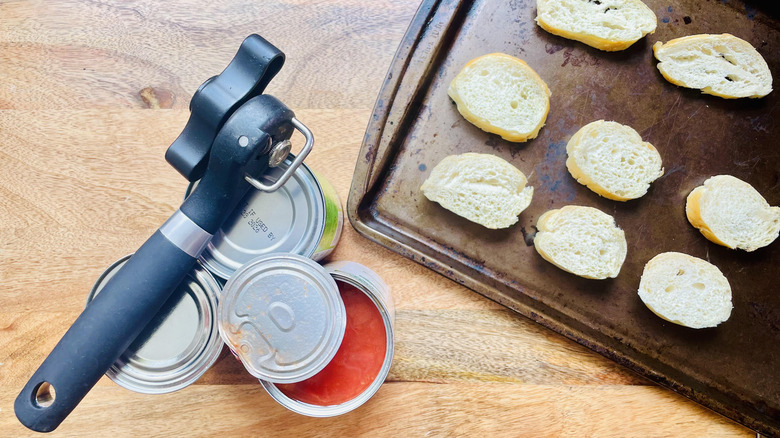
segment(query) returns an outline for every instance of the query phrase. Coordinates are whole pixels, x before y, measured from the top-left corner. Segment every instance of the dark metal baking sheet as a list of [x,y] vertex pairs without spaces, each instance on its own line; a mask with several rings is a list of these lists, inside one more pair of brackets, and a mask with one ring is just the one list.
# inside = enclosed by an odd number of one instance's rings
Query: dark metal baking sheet
[[[772,205],[780,205],[780,91],[761,99],[724,100],[670,84],[657,72],[651,44],[690,34],[729,32],[752,43],[766,59],[775,79],[780,78],[780,34],[776,17],[765,10],[733,0],[645,1],[658,17],[658,30],[625,51],[608,53],[546,33],[535,24],[535,1],[423,1],[398,51],[379,96],[359,157],[348,203],[349,220],[360,233],[684,395],[751,428],[772,435],[780,435],[780,293],[777,288],[780,241],[752,253],[731,250],[711,243],[686,222],[684,205],[687,194],[711,175],[731,174],[754,185]],[[446,93],[449,82],[469,59],[491,52],[504,52],[526,60],[548,84],[552,92],[550,114],[538,138],[518,145],[479,130],[460,116]],[[499,155],[521,169],[535,188],[534,200],[514,227],[491,231],[457,216],[424,198],[418,189],[431,170],[444,156],[472,151]],[[621,203],[601,198],[576,182],[565,169],[566,142],[582,125],[601,118],[631,125],[660,151],[666,172],[642,199]],[[636,293],[644,264],[656,254],[676,250],[709,260],[721,269],[732,285],[734,310],[730,319],[715,329],[689,330],[659,319],[643,305]],[[547,210],[569,204],[593,206],[613,215],[626,232],[629,253],[618,278],[610,280],[587,280],[565,273],[542,259],[531,246],[536,219]]]

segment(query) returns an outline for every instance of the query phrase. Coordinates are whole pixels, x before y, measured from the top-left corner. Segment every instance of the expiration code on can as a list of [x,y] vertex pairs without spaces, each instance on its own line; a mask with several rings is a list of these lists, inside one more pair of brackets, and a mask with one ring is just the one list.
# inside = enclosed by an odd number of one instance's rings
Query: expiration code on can
[[247,208],[247,205],[245,204],[242,210],[241,214],[243,218],[248,219],[247,223],[254,232],[258,234],[267,233],[267,238],[271,240],[275,240],[275,236],[273,232],[268,232],[269,228],[268,227],[261,218],[259,218],[253,208]]

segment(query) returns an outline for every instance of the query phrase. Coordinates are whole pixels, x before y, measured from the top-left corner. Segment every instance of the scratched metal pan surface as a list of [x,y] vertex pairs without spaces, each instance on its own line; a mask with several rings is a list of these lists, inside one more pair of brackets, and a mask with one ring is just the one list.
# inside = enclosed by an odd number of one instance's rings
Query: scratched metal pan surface
[[[381,91],[361,149],[348,203],[349,220],[360,233],[582,344],[749,427],[771,435],[780,434],[780,296],[778,292],[780,241],[751,253],[727,249],[709,242],[686,221],[684,206],[687,194],[711,175],[729,174],[751,183],[773,205],[780,205],[780,91],[761,99],[726,100],[668,84],[657,71],[651,44],[691,34],[729,32],[751,42],[767,60],[776,82],[780,77],[780,34],[774,13],[736,1],[645,1],[658,17],[658,30],[623,52],[604,52],[547,33],[536,25],[534,1],[427,1],[423,2],[403,41]],[[447,94],[448,84],[468,60],[490,52],[504,52],[525,60],[545,80],[552,92],[550,113],[537,139],[516,145],[478,129],[461,117]],[[534,200],[512,228],[492,231],[470,222],[427,200],[418,189],[433,168],[444,156],[469,152],[491,153],[508,160],[524,172],[535,189]],[[660,151],[666,172],[642,198],[624,203],[606,200],[575,182],[565,167],[567,141],[582,126],[597,119],[614,120],[631,126]],[[655,255],[673,250],[706,259],[720,268],[732,285],[734,309],[730,319],[715,329],[693,330],[669,323],[652,314],[636,296],[644,264]],[[542,259],[532,247],[534,226],[542,212],[569,204],[593,206],[614,216],[628,239],[628,256],[617,279],[587,280],[565,273]]]

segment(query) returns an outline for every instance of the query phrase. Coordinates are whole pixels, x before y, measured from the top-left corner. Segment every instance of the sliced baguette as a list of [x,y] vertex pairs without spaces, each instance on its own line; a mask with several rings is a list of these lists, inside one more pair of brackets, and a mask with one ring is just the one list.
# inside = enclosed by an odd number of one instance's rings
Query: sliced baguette
[[458,110],[463,117],[484,131],[497,134],[508,141],[517,142],[524,142],[537,136],[546,119],[549,109],[550,90],[542,79],[524,61],[502,53],[492,53],[474,59],[467,63],[450,84],[448,94],[455,101]]
[[527,185],[527,180],[523,172],[499,157],[488,154],[467,153],[446,157],[436,165],[421,187],[423,194],[430,200],[438,203],[443,207],[467,219],[492,229],[509,227],[518,221],[518,215],[529,206],[533,195],[533,187]]
[[668,81],[676,85],[700,90],[704,93],[726,98],[740,98],[744,97],[757,98],[765,96],[772,91],[772,76],[766,61],[750,43],[730,34],[701,34],[674,39],[666,43],[656,42],[653,47],[654,55],[659,62],[657,68]]
[[638,293],[640,298],[649,309],[660,317],[673,323],[693,328],[703,328],[714,327],[728,319],[732,309],[730,283],[717,267],[704,260],[677,252],[668,252],[657,255],[646,264],[640,282]]
[[627,254],[627,244],[623,230],[617,227],[613,217],[595,208],[583,206],[566,206],[562,208],[548,211],[539,218],[534,243],[536,250],[545,260],[566,271],[585,278],[596,279],[614,278],[618,275]]
[[618,201],[625,201],[638,198],[646,194],[650,184],[664,173],[660,155],[651,143],[643,142],[638,133],[631,127],[610,121],[599,120],[588,124],[575,133],[567,145],[567,157],[566,165],[572,176],[579,182],[601,196]]
[[730,175],[718,175],[707,179],[702,186],[695,188],[688,196],[686,202],[686,214],[690,223],[712,242],[734,249],[738,248],[747,251],[752,251],[770,244],[780,235],[780,207],[773,207],[749,184]]
[[655,31],[657,24],[657,17],[641,0],[537,0],[537,24],[548,32],[565,38],[582,42],[592,47],[606,51],[615,51],[624,50],[646,35]]

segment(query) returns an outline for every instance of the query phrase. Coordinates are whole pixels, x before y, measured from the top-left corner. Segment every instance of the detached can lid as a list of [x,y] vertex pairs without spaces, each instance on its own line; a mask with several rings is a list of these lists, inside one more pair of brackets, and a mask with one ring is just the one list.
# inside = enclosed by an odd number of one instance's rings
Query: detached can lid
[[[220,287],[212,275],[197,264],[144,330],[105,374],[121,386],[139,393],[158,394],[173,392],[192,384],[212,366],[221,352],[223,344],[219,336],[216,317],[217,309],[217,297]],[[111,265],[97,281],[88,297],[87,304],[99,293],[105,285],[129,259],[129,255]]]
[[230,278],[223,289],[219,309],[219,330],[223,340],[236,354],[250,373],[259,379],[277,383],[293,383],[307,379],[323,369],[335,355],[342,341],[346,326],[346,311],[335,280],[317,263],[303,256],[292,254],[268,254],[254,259],[243,266]]

